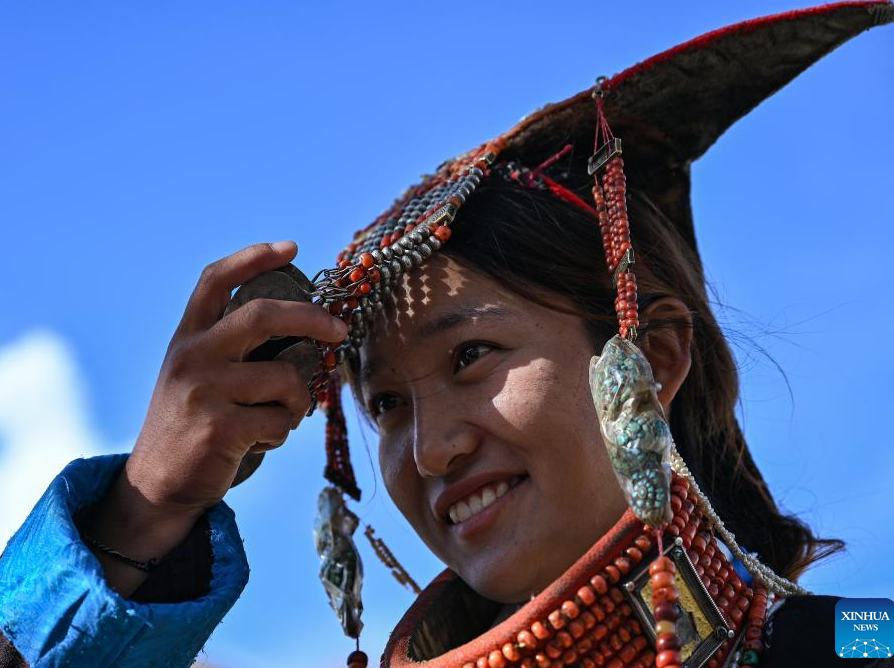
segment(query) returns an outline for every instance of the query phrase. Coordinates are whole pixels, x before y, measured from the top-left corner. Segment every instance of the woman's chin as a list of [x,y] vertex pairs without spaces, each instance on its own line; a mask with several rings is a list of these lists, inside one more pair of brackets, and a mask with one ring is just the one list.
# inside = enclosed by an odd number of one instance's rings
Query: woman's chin
[[520,549],[506,549],[506,545],[477,554],[474,558],[464,560],[461,567],[452,569],[477,593],[488,599],[506,604],[514,604],[525,603],[559,577],[565,569],[556,564],[550,564],[543,558],[549,548],[530,544]]

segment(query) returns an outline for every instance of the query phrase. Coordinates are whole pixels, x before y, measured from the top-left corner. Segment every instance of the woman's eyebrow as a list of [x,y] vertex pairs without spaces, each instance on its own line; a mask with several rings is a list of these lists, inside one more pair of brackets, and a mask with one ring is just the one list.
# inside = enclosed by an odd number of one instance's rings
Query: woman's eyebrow
[[422,338],[430,338],[473,320],[482,319],[506,319],[514,316],[514,311],[499,305],[490,305],[480,306],[464,305],[449,311],[421,324],[417,331],[417,337]]
[[[516,312],[503,306],[497,305],[474,306],[468,305],[463,305],[448,311],[428,321],[423,322],[416,331],[414,338],[427,339],[473,320],[486,319],[505,320],[515,316]],[[379,365],[375,359],[369,359],[361,366],[358,376],[361,387],[369,384],[372,378],[378,373]]]

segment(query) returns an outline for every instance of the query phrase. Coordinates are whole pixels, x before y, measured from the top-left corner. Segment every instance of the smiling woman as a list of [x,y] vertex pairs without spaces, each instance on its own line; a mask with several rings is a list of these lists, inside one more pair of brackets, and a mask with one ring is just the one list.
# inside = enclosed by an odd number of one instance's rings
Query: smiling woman
[[[247,583],[247,565],[235,521],[222,498],[319,403],[327,413],[328,486],[321,495],[315,535],[325,589],[347,635],[358,640],[348,668],[365,668],[369,659],[360,649],[362,568],[352,536],[359,523],[343,497],[358,499],[341,413],[340,378],[345,376],[379,432],[379,466],[389,494],[420,538],[448,567],[420,595],[390,637],[382,668],[609,668],[829,665],[838,658],[816,637],[831,634],[836,596],[813,596],[796,583],[806,566],[841,547],[779,510],[745,442],[735,416],[738,382],[734,360],[709,304],[689,203],[689,168],[732,123],[828,51],[869,27],[894,20],[889,2],[848,2],[762,19],[717,31],[647,60],[563,102],[545,107],[491,142],[445,163],[369,225],[311,285],[289,264],[297,250],[292,242],[254,245],[206,267],[171,342],[140,436],[131,455],[75,461],[58,477],[0,558],[0,666],[187,666]],[[396,569],[396,561],[380,541],[376,553]],[[261,284],[269,290],[254,301],[245,296]]]
[[[611,470],[581,358],[600,353],[616,325],[610,276],[593,270],[593,249],[602,243],[591,217],[553,195],[486,179],[454,221],[452,242],[416,272],[407,275],[351,366],[358,397],[379,429],[379,463],[388,492],[430,549],[478,592],[503,603],[520,603],[546,587],[617,521],[627,504]],[[837,542],[815,540],[806,525],[779,512],[746,446],[734,414],[738,391],[737,373],[731,352],[710,310],[694,253],[642,193],[630,194],[630,217],[638,222],[631,238],[638,249],[641,320],[639,343],[649,359],[677,446],[732,531],[778,572],[795,579],[809,563],[837,546]],[[560,234],[567,243],[549,243]],[[489,505],[510,490],[500,504]]]
[[589,391],[586,369],[580,362],[582,352],[595,352],[595,343],[582,319],[543,307],[445,255],[407,278],[394,303],[414,303],[423,308],[387,309],[368,344],[361,349],[360,368],[371,358],[398,362],[364,378],[358,390],[376,422],[379,434],[379,462],[388,493],[428,547],[474,589],[492,600],[518,604],[543,589],[618,519],[626,506],[607,461]]

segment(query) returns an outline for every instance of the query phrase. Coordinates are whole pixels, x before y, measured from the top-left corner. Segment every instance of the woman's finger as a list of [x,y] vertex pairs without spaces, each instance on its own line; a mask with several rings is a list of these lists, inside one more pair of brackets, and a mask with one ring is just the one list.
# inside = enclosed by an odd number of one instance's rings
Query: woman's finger
[[227,385],[224,390],[233,402],[245,406],[250,406],[258,404],[277,403],[288,409],[293,418],[293,427],[305,415],[311,404],[311,398],[307,386],[310,378],[304,378],[295,365],[285,361],[271,361],[267,362],[244,362],[232,363],[221,381]]
[[177,331],[190,332],[201,331],[213,325],[222,315],[234,288],[263,273],[283,266],[290,262],[297,254],[297,245],[291,241],[282,241],[273,243],[262,243],[249,246],[205,267],[189,300]]
[[348,329],[345,323],[329,314],[323,307],[312,303],[265,299],[255,299],[227,315],[215,324],[208,332],[208,345],[233,361],[241,361],[252,350],[274,336],[285,336],[306,337],[329,342],[341,341],[346,337]]
[[[277,447],[285,441],[291,431],[292,415],[286,407],[269,405],[265,406],[235,406],[234,421],[243,443],[252,448],[251,452],[258,452]],[[259,443],[261,450],[257,449]]]

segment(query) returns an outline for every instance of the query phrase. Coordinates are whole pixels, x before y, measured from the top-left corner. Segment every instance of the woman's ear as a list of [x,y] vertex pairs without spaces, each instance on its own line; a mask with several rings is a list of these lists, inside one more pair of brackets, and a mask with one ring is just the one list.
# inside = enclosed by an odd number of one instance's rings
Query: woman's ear
[[692,315],[686,305],[678,298],[669,296],[654,301],[639,315],[646,331],[641,337],[638,343],[651,364],[655,379],[661,386],[658,398],[668,416],[670,412],[671,402],[686,378],[691,367]]

